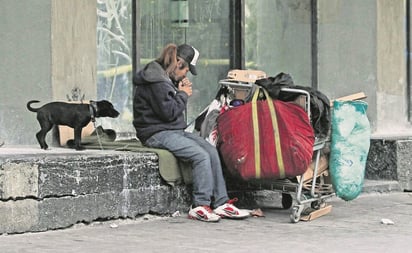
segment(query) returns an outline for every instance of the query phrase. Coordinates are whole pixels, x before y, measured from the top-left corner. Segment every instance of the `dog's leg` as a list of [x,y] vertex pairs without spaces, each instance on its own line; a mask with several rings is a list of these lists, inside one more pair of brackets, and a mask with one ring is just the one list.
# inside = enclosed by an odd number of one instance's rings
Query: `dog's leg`
[[84,150],[84,148],[81,144],[81,139],[82,127],[78,127],[74,128],[74,137],[75,149],[78,150]]
[[36,137],[39,143],[41,148],[45,150],[49,149],[48,148],[48,146],[45,140],[46,138],[47,133],[51,130],[53,126],[54,125],[47,121],[46,122],[42,121],[44,122],[40,123],[41,129],[36,135]]

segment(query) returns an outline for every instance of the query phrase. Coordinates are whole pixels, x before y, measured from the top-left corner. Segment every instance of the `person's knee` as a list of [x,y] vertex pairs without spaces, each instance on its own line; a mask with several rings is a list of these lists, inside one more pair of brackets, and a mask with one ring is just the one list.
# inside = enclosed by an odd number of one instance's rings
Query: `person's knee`
[[194,158],[197,160],[206,161],[210,161],[210,155],[206,150],[199,148],[196,153]]

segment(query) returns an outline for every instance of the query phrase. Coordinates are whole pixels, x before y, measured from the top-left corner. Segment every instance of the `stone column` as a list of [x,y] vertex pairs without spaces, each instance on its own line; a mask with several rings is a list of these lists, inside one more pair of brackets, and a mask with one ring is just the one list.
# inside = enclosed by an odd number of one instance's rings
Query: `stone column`
[[384,0],[377,0],[377,90],[377,131],[376,135],[385,137],[396,136],[410,136],[412,133],[412,128],[408,122],[407,111],[407,95],[406,90],[407,85],[406,74],[406,37],[405,18],[406,12],[405,5],[405,1],[401,0],[386,1]]
[[76,88],[80,89],[80,96],[85,95],[85,100],[95,99],[97,91],[96,86],[96,70],[97,56],[96,29],[97,23],[96,4],[96,0],[51,0],[51,75],[52,95],[54,100],[67,100],[67,96],[72,97],[72,90]]

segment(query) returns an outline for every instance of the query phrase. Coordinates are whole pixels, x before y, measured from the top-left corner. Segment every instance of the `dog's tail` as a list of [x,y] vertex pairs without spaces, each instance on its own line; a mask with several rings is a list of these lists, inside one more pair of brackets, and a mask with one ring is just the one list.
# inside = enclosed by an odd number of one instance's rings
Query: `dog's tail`
[[28,102],[27,105],[27,109],[32,112],[37,112],[39,108],[35,108],[31,107],[32,102],[33,103],[37,103],[41,101],[36,100],[32,100]]

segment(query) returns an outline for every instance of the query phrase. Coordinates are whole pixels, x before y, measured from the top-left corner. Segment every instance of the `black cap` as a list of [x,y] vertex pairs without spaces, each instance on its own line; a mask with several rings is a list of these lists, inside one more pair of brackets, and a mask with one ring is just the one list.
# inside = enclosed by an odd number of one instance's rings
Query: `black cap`
[[191,46],[187,44],[182,44],[177,47],[177,56],[182,58],[184,60],[189,64],[189,68],[190,72],[194,75],[197,75],[196,66],[197,61],[199,56],[199,54],[198,50]]

